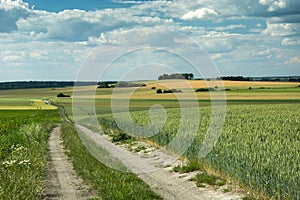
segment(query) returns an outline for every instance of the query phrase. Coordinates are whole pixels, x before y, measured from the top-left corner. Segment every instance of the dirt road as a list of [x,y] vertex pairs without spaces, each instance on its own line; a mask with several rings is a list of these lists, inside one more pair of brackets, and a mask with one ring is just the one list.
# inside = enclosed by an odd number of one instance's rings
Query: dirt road
[[[109,152],[109,156],[119,160],[128,168],[143,180],[157,193],[166,199],[205,200],[223,200],[240,199],[244,196],[242,194],[224,193],[220,191],[216,191],[211,188],[200,188],[196,187],[195,183],[188,180],[194,175],[193,173],[187,174],[180,174],[171,172],[172,167],[177,159],[159,150],[154,151],[146,156],[132,153],[127,149],[113,144],[108,140],[107,136],[96,133],[83,126],[77,126],[78,130],[87,138],[88,138],[101,148]],[[93,154],[95,154],[95,146],[93,146]]]
[[82,180],[78,177],[73,169],[72,165],[65,154],[60,136],[60,127],[53,129],[53,130],[49,139],[50,160],[49,165],[49,170],[47,174],[46,188],[44,195],[44,199],[48,199],[55,200],[59,199],[70,200],[76,200],[74,199],[82,200],[90,198],[93,195],[88,191],[88,187],[82,183]]

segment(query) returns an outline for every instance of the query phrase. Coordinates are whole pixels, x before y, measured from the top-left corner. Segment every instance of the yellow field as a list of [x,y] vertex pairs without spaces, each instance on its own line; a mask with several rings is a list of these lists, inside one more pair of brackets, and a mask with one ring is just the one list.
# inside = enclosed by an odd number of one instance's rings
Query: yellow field
[[220,86],[222,85],[227,88],[230,87],[235,87],[233,88],[239,87],[243,88],[256,87],[295,87],[299,85],[299,83],[287,82],[265,82],[245,81],[218,81],[220,80],[213,81],[193,80],[185,81],[187,80],[162,80],[164,81],[159,81],[151,82],[147,84],[147,88],[151,88],[153,87],[165,89],[165,84],[168,88],[185,89],[187,85],[190,85],[190,88],[196,89],[199,88],[203,88],[212,87],[213,85]]
[[[211,95],[214,95],[214,100],[219,98],[223,99],[225,97],[222,95],[218,96],[216,92],[195,92],[195,89],[202,88],[206,88],[210,87],[214,88],[217,86],[219,89],[223,87],[231,90],[226,93],[226,99],[231,100],[300,100],[300,90],[299,83],[281,82],[253,82],[231,81],[201,81],[169,80],[165,80],[163,81],[157,81],[147,82],[147,87],[138,88],[131,96],[127,93],[133,88],[118,88],[118,94],[113,96],[114,98],[135,99],[153,99],[157,100],[162,99],[176,99],[176,95],[180,96],[180,99],[189,99],[194,97],[191,95],[196,95],[197,99],[207,100],[211,99]],[[110,88],[98,89],[94,99],[108,99],[112,98],[112,93],[114,89]],[[156,89],[179,89],[182,90],[182,93],[156,94]],[[91,98],[90,96],[86,96],[83,92],[81,97],[86,98]],[[150,89],[154,87],[155,89]]]
[[28,106],[0,106],[0,110],[55,110],[58,109],[54,106],[46,104],[46,102],[42,100],[31,100],[30,103],[32,105]]

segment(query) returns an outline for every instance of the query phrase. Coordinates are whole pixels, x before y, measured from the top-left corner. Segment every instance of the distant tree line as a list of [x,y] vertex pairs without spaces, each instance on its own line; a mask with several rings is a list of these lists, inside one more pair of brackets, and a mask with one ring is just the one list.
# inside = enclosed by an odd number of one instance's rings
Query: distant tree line
[[174,79],[185,79],[190,80],[194,78],[194,75],[191,73],[176,73],[174,74],[164,74],[159,76],[158,79],[159,80]]
[[182,93],[182,91],[180,90],[175,89],[167,90],[157,89],[156,92],[157,94],[168,93]]
[[249,77],[237,76],[223,76],[225,77],[221,77],[217,79],[221,80],[219,79],[223,80],[238,81],[251,81],[253,80]]
[[98,88],[106,88],[123,87],[144,87],[147,85],[143,83],[129,82],[122,81],[118,82],[110,81],[106,81],[104,82],[99,82],[98,84]]
[[225,76],[217,78],[218,80],[222,80],[239,81],[262,81],[279,82],[300,82],[300,76],[279,76],[261,77],[252,77],[234,76]]
[[19,81],[17,82],[4,82],[0,83],[0,90],[20,89],[39,88],[54,88],[69,87],[74,86],[75,83],[78,86],[82,86],[95,85],[98,83],[94,82],[83,82],[65,81]]
[[116,86],[114,85],[118,82],[111,81],[107,81],[105,82],[99,82],[98,84],[98,88],[112,88]]

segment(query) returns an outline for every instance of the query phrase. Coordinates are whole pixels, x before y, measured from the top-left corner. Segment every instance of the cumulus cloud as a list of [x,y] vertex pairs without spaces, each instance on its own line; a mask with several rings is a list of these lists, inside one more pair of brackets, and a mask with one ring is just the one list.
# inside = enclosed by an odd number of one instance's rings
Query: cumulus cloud
[[21,0],[1,0],[0,3],[0,8],[3,9],[7,10],[15,8],[26,9],[30,8],[29,7],[29,4],[25,2],[24,2]]
[[191,11],[185,14],[180,18],[183,20],[200,19],[209,19],[210,17],[214,17],[218,15],[216,11],[208,8],[200,8],[200,9],[193,11]]
[[280,49],[278,48],[266,48],[268,49],[259,50],[255,51],[257,52],[253,54],[253,56],[260,57],[264,59],[266,58],[269,59],[280,59],[284,57],[284,55],[282,54]]
[[0,3],[0,24],[1,24],[0,28],[0,32],[10,32],[18,29],[17,28],[16,22],[21,18],[25,18],[29,16],[30,14],[30,10],[28,4],[20,0],[15,1],[7,0],[1,0]]
[[[162,29],[178,31],[194,39],[208,51],[217,62],[226,63],[227,67],[234,63],[249,63],[249,66],[253,66],[253,62],[259,62],[262,66],[289,63],[289,65],[297,65],[295,51],[299,48],[300,24],[300,0],[267,0],[247,1],[243,2],[234,0],[207,0],[193,1],[189,0],[127,1],[116,0],[114,2],[130,4],[120,8],[106,9],[93,11],[75,10],[66,10],[56,13],[29,8],[28,4],[20,0],[0,0],[0,38],[1,36],[0,46],[7,50],[0,49],[0,62],[1,66],[22,62],[29,66],[50,66],[58,70],[57,66],[63,63],[71,68],[80,64],[90,49],[97,45],[106,45],[111,47],[124,46],[132,47],[147,43],[161,45],[167,45],[177,40],[163,33]],[[238,34],[228,34],[233,30]],[[157,28],[151,31],[148,27]]]
[[215,54],[226,53],[234,51],[237,47],[243,45],[248,41],[249,41],[249,36],[244,36],[240,34],[231,34],[223,32],[211,31],[201,36],[195,37],[193,38],[209,52],[207,53],[213,54],[211,53]]
[[267,28],[262,32],[265,34],[272,35],[270,36],[276,37],[293,36],[300,35],[300,24],[288,23],[277,23],[273,24],[271,23],[267,23]]
[[108,9],[104,10],[94,11],[72,10],[67,10],[57,13],[51,13],[47,12],[37,13],[38,15],[31,16],[26,19],[21,19],[16,23],[20,31],[26,31],[32,33],[30,34],[38,39],[54,39],[66,41],[87,41],[89,37],[97,36],[103,33],[115,30],[115,29],[130,28],[137,26],[154,26],[164,24],[172,23],[172,20],[166,19],[161,19],[157,17],[139,16],[132,16],[132,14],[125,9]]
[[259,4],[266,6],[268,6],[268,11],[273,11],[286,8],[287,5],[285,0],[259,0]]

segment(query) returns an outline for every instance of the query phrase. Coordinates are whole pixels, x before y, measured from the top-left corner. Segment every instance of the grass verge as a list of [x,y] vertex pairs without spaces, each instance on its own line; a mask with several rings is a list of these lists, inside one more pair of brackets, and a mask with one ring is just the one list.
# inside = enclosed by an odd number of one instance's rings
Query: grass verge
[[187,173],[200,170],[203,170],[203,167],[202,167],[200,162],[196,161],[192,161],[188,163],[189,164],[175,166],[172,170],[175,172],[183,173]]
[[78,173],[87,184],[91,185],[93,189],[101,199],[125,199],[162,199],[152,191],[149,186],[132,173],[127,173],[118,171],[108,167],[100,162],[90,154],[82,143],[78,135],[74,126],[67,123],[62,123],[62,138],[69,157],[72,160],[75,171]]
[[198,173],[194,178],[190,179],[192,181],[196,181],[196,185],[199,187],[206,187],[205,184],[215,186],[222,186],[226,184],[226,180],[218,176],[213,175],[206,172],[200,172],[202,173]]
[[0,117],[0,195],[0,199],[33,199],[31,200],[41,199],[44,188],[44,179],[47,167],[48,151],[48,143],[47,143],[50,131],[59,120],[57,111],[8,111],[2,112],[1,110]]

